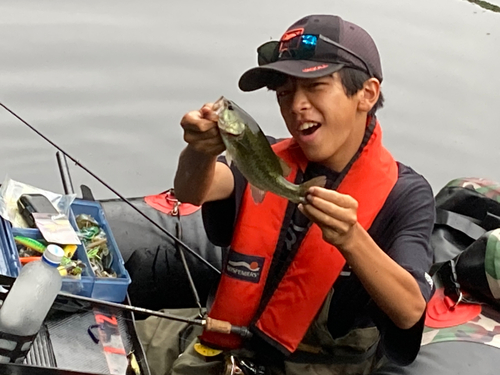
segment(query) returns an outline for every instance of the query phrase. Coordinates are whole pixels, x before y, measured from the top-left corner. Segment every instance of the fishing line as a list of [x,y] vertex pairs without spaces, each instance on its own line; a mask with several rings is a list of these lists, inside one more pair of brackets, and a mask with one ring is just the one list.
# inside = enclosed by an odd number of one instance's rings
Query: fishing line
[[2,107],[46,141],[75,163],[75,165],[80,167],[104,186],[111,191],[123,201],[158,229],[174,241],[183,247],[190,253],[216,273],[221,275],[221,272],[204,258],[193,250],[187,245],[169,232],[143,212],[123,196],[77,160],[51,140],[22,118],[9,108],[0,102],[0,106]]

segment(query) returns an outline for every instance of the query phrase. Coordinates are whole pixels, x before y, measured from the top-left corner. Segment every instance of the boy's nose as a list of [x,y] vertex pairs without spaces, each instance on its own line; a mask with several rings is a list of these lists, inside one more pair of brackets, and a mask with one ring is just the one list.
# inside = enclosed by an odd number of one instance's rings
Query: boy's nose
[[304,91],[299,87],[297,88],[296,88],[293,94],[292,106],[291,107],[293,113],[298,114],[310,108],[310,104],[307,96]]

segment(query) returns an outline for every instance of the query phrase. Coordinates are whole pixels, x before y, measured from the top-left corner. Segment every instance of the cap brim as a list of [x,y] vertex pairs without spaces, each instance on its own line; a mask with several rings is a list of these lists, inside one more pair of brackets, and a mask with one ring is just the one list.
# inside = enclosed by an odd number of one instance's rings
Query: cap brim
[[331,74],[341,69],[345,64],[339,64],[306,60],[283,60],[259,67],[253,68],[245,72],[241,77],[239,81],[239,88],[243,91],[253,91],[266,86],[273,81],[277,72],[299,78],[317,78]]

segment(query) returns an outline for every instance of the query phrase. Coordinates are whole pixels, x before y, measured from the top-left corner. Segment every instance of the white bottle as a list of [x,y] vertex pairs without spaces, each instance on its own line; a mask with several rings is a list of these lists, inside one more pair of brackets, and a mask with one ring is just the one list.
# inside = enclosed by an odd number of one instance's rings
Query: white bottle
[[[38,332],[62,285],[61,275],[57,269],[64,254],[63,250],[58,245],[48,245],[40,261],[32,261],[23,267],[0,309],[0,331],[9,334],[20,336],[31,336]],[[15,349],[17,342],[4,339],[0,339],[0,348],[11,351]],[[0,364],[11,361],[8,357],[0,355]],[[25,350],[32,344],[28,341],[20,350]],[[20,362],[23,358],[18,358],[15,362]]]

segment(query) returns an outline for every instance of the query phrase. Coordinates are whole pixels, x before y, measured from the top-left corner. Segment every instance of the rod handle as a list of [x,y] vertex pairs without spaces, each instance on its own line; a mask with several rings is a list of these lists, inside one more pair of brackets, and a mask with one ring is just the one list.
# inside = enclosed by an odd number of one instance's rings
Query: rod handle
[[249,338],[253,336],[247,327],[241,327],[232,325],[228,322],[215,319],[208,317],[206,319],[205,329],[208,330],[206,331],[228,334],[232,333],[244,338]]

